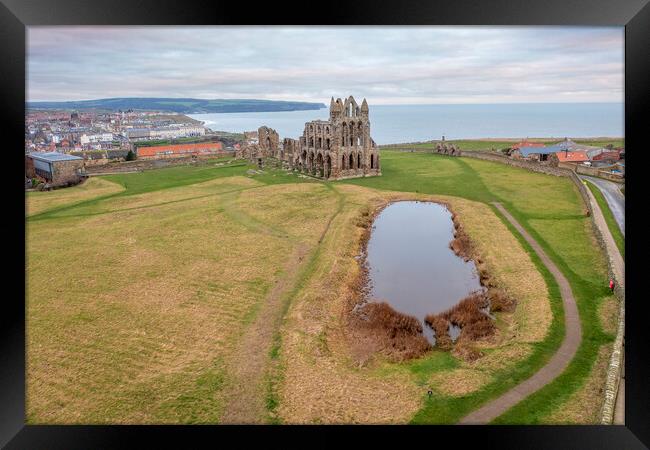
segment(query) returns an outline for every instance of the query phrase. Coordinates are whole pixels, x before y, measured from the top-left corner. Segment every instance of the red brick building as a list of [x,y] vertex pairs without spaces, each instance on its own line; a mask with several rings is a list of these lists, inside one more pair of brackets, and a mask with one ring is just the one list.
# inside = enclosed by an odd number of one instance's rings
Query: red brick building
[[160,146],[142,147],[138,147],[137,152],[138,159],[150,159],[173,158],[195,156],[219,156],[227,154],[223,149],[222,142],[209,142],[205,143],[181,144]]

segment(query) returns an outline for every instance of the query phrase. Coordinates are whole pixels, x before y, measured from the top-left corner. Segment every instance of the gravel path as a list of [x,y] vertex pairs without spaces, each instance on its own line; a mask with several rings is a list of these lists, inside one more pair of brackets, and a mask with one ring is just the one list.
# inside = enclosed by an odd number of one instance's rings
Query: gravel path
[[531,377],[490,402],[461,419],[459,424],[487,424],[527,397],[552,381],[563,372],[573,358],[581,342],[581,328],[577,306],[568,281],[535,240],[529,234],[500,203],[493,203],[496,207],[524,238],[529,244],[554,277],[559,286],[565,314],[565,326],[566,334],[560,347],[547,364]]

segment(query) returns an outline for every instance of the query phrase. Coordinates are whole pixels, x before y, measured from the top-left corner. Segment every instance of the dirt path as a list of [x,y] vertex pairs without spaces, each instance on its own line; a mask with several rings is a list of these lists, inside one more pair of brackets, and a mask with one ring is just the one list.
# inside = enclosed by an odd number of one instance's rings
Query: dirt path
[[301,244],[291,256],[285,267],[285,274],[276,283],[262,305],[253,323],[249,325],[227,361],[231,381],[227,383],[222,392],[225,402],[225,406],[219,423],[232,424],[247,424],[262,423],[264,419],[266,410],[264,385],[263,380],[272,343],[273,335],[281,319],[283,295],[295,284],[299,274],[299,267],[310,249],[306,244]]
[[489,423],[525,398],[538,390],[553,380],[563,372],[573,358],[581,342],[581,326],[577,306],[568,281],[535,240],[529,234],[500,203],[494,202],[495,206],[526,240],[556,280],[560,289],[565,316],[565,337],[560,347],[547,364],[531,377],[495,399],[461,419],[459,424],[482,424]]
[[[310,251],[319,245],[327,233],[334,218],[341,212],[343,205],[343,196],[333,187],[325,185],[337,195],[338,199],[337,209],[328,220],[315,247],[300,242],[284,268],[284,274],[276,283],[262,305],[253,323],[249,325],[227,361],[230,379],[222,392],[225,404],[220,420],[221,424],[260,424],[265,422],[267,411],[265,402],[266,394],[265,376],[269,365],[269,357],[273,342],[274,335],[281,323],[284,310],[282,306],[288,294],[296,284],[302,269],[309,260]],[[268,233],[275,234],[277,230],[269,229]]]

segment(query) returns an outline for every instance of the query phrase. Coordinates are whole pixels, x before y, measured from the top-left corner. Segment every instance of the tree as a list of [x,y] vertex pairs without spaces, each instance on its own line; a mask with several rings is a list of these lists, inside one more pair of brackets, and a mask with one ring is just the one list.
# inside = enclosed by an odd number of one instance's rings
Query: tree
[[126,156],[125,160],[128,161],[134,161],[136,158],[136,156],[132,150],[129,150],[129,151]]

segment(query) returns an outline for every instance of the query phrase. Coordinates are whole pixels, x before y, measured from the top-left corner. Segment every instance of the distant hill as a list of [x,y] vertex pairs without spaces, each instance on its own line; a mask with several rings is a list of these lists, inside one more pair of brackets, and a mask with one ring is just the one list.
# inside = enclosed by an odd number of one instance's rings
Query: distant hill
[[93,110],[106,110],[111,111],[124,110],[142,110],[172,112],[183,114],[212,113],[255,112],[274,112],[281,111],[314,110],[325,108],[325,104],[319,103],[247,99],[218,99],[208,100],[185,98],[111,98],[105,99],[78,101],[52,102],[27,102],[27,109]]

